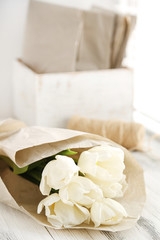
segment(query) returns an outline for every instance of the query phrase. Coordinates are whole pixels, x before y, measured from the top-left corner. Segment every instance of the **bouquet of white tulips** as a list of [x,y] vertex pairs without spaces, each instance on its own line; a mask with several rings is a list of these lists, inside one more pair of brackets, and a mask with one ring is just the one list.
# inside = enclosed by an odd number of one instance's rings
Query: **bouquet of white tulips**
[[[143,176],[143,171],[127,150],[107,139],[95,135],[64,129],[54,129],[35,127],[27,127],[14,120],[4,121],[0,126],[0,153],[2,161],[0,163],[1,186],[3,191],[3,195],[0,200],[30,215],[35,219],[45,225],[57,228],[80,228],[101,229],[109,231],[117,231],[129,228],[136,222],[139,217],[145,198],[145,194]],[[14,191],[11,185],[11,181],[14,186]],[[11,195],[14,199],[14,203],[11,199]],[[137,180],[139,184],[137,187]],[[8,192],[6,195],[6,188]]]

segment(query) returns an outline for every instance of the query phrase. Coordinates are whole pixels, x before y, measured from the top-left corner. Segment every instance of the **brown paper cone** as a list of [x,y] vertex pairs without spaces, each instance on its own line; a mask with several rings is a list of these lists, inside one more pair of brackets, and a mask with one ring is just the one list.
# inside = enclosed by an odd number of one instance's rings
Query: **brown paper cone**
[[[24,127],[0,141],[0,148],[3,153],[14,161],[20,167],[27,165],[43,158],[59,152],[65,149],[75,149],[89,148],[97,145],[106,144],[120,147],[124,151],[125,157],[125,172],[128,184],[128,188],[123,197],[117,200],[125,207],[128,214],[127,218],[122,220],[119,224],[111,226],[101,226],[95,229],[93,225],[82,224],[72,228],[81,228],[101,230],[112,231],[121,231],[132,227],[140,216],[145,200],[145,191],[143,174],[143,170],[132,156],[126,149],[107,139],[96,135],[88,134],[81,132],[64,129],[56,129],[36,127]],[[39,215],[37,213],[37,205],[44,196],[42,196],[37,186],[18,175],[16,175],[5,165],[3,161],[0,161],[0,188],[1,190],[0,201],[25,213],[43,225],[51,227],[43,213]],[[0,125],[0,135],[4,133],[1,123]],[[8,123],[8,128],[11,126]]]

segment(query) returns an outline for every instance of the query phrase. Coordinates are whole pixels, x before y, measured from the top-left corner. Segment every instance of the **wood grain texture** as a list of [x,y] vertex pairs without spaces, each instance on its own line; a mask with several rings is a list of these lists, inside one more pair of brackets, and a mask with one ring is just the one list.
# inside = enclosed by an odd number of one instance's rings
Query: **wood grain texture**
[[[107,119],[109,117],[114,119],[131,120],[132,118],[133,90],[133,72],[128,69],[114,69],[95,71],[77,72],[42,74],[37,74],[20,62],[16,61],[15,64],[13,78],[13,108],[14,116],[18,119],[20,119],[28,125],[38,125],[52,127],[66,127],[68,121],[72,115],[78,115],[93,118]],[[116,102],[112,100],[116,98]]]
[[[137,152],[133,154],[137,160],[142,166],[144,170],[147,198],[145,206],[142,215],[133,229],[115,233],[106,232],[102,231],[84,230],[56,230],[49,228],[44,227],[40,225],[26,215],[20,212],[2,204],[0,204],[0,240],[36,240],[34,239],[42,240],[83,240],[108,240],[106,239],[115,240],[133,240],[137,239],[144,240],[160,240],[160,183],[160,160],[155,158],[150,154]],[[160,144],[157,140],[154,145],[155,149],[159,149]]]

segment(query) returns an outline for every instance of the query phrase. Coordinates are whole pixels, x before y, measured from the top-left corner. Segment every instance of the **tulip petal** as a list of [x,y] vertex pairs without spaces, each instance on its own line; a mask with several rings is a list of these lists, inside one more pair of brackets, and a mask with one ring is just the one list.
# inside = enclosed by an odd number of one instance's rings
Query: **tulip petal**
[[103,194],[101,189],[89,179],[85,177],[78,176],[74,176],[76,177],[73,177],[69,184],[63,188],[59,190],[59,195],[62,201],[65,203],[69,204],[69,202],[74,202],[86,207],[91,207],[92,203],[96,200],[101,199],[103,198]]
[[115,208],[118,214],[123,216],[126,217],[127,217],[127,214],[123,206],[118,202],[112,199],[108,198],[104,199],[104,202],[113,210],[115,210]]
[[85,177],[89,178],[103,190],[103,193],[105,197],[115,198],[118,197],[122,197],[125,191],[127,186],[126,181],[122,180],[125,179],[125,175],[123,173],[125,167],[124,162],[124,153],[120,148],[114,147],[107,145],[103,146],[97,146],[92,148],[87,151],[83,152],[80,156],[78,163],[78,165],[83,173],[85,173]]
[[49,195],[51,188],[57,190],[63,187],[68,184],[71,179],[74,175],[78,175],[79,167],[77,166],[72,158],[65,156],[57,155],[56,158],[56,160],[50,161],[45,167],[42,173],[42,176],[40,184],[40,190],[43,195]]
[[102,168],[107,170],[110,175],[115,178],[119,181],[122,177],[123,169],[124,171],[125,166],[123,160],[124,162],[124,152],[119,148],[114,147],[110,146],[99,146],[92,148],[87,151],[92,152],[97,152],[99,157],[98,158],[98,166]]
[[[43,207],[47,207],[60,200],[60,198],[58,194],[56,193],[54,194],[52,194],[41,201],[38,206],[37,211],[38,214],[42,211]],[[51,213],[47,212],[47,216],[48,215]]]
[[96,227],[97,227],[102,224],[103,225],[111,225],[119,223],[124,217],[127,217],[127,214],[124,208],[121,204],[116,201],[112,199],[106,198],[105,200],[105,198],[101,201],[93,203],[92,207],[91,208],[91,220],[94,222],[95,226]]
[[39,204],[37,209],[37,213],[40,213],[42,210],[44,206],[45,208],[45,216],[46,214],[48,220],[53,226],[57,228],[61,228],[62,226],[67,227],[69,227],[81,224],[81,223],[87,221],[87,223],[90,219],[90,216],[89,211],[85,208],[75,203],[71,205],[66,204],[63,202],[61,200],[58,194],[56,193],[54,193],[42,200]]
[[101,211],[102,213],[101,207],[102,209],[102,204],[98,202],[96,202],[92,205],[91,210],[91,219],[94,223],[96,228],[97,227],[101,224]]
[[96,175],[96,165],[98,158],[98,154],[96,153],[90,153],[89,151],[86,151],[82,152],[78,161],[78,166],[80,167],[80,171],[83,173],[92,173],[92,175]]
[[64,203],[61,201],[60,201],[55,204],[55,212],[56,214],[59,218],[62,223],[63,223],[64,227],[69,227],[81,224],[83,222],[89,218],[89,212],[86,208],[78,206],[77,204],[73,206],[68,205]]
[[109,198],[118,198],[123,196],[125,191],[126,191],[128,185],[127,184],[125,180],[118,182],[106,181],[102,181],[95,178],[89,175],[86,175],[87,178],[91,179],[94,183],[98,185],[103,192],[104,197]]

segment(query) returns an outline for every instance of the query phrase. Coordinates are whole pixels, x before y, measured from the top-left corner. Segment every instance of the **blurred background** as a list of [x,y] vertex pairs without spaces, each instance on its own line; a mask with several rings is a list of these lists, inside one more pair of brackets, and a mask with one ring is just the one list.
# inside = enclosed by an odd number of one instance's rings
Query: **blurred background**
[[[92,118],[107,119],[117,118],[129,121],[138,121],[153,132],[160,133],[160,112],[159,108],[160,98],[160,73],[159,68],[160,44],[160,36],[158,28],[160,4],[158,0],[67,0],[45,0],[41,1],[17,0],[0,0],[0,119],[11,117],[18,118],[30,124],[65,127],[67,120],[73,115],[77,114]],[[53,124],[56,117],[60,120],[60,124]],[[69,95],[65,95],[68,91],[67,85],[71,84]],[[75,90],[76,86],[81,92],[80,94]],[[86,91],[80,87],[85,85]],[[36,89],[41,87],[40,92]],[[16,60],[21,58],[21,62]],[[80,109],[84,107],[84,112]],[[98,89],[99,83],[101,87]]]

